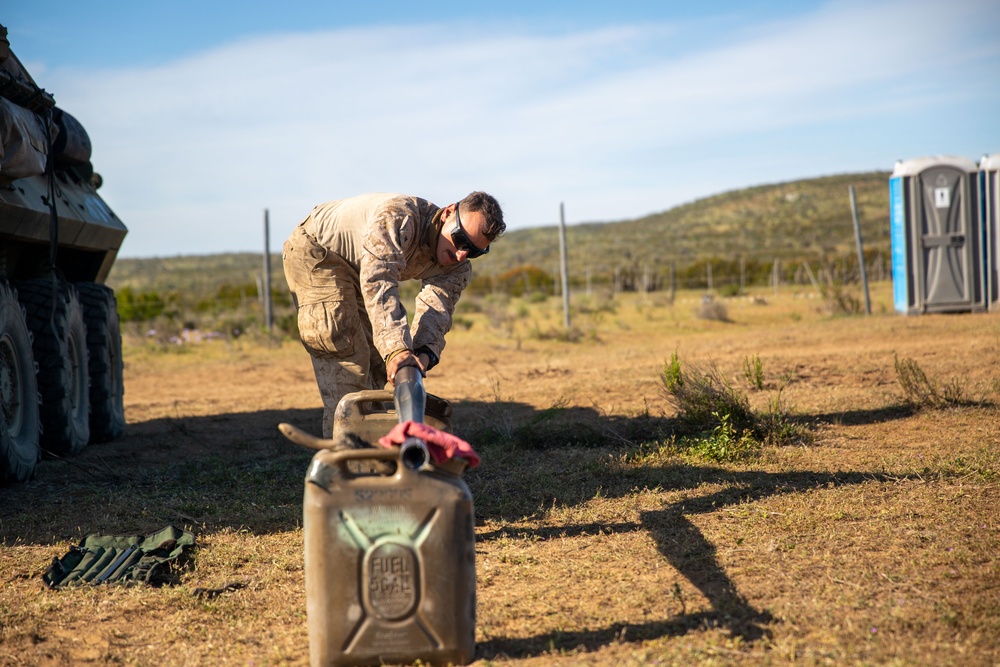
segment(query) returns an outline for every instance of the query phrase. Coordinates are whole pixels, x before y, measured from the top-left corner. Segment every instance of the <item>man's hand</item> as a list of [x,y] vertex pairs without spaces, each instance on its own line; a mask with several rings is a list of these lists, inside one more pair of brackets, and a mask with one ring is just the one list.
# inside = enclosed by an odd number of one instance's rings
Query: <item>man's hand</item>
[[427,359],[426,355],[415,356],[413,352],[407,350],[399,353],[392,357],[387,364],[387,373],[389,381],[395,386],[395,378],[399,369],[408,366],[414,366],[418,368],[422,376],[426,376],[426,371]]

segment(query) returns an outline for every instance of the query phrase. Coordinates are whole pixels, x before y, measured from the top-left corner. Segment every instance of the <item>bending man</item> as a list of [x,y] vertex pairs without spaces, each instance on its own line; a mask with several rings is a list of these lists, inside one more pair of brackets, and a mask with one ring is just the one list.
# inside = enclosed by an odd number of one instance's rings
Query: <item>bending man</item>
[[[482,192],[473,192],[457,203],[440,208],[424,199],[400,194],[373,193],[318,205],[293,231],[283,248],[284,273],[297,310],[301,342],[310,354],[324,407],[323,436],[331,438],[335,408],[344,394],[369,389],[381,389],[404,366],[417,366],[423,374],[438,363],[458,298],[471,281],[472,270],[469,260],[487,253],[492,242],[506,230],[501,209],[494,197]],[[414,279],[422,281],[411,328],[399,294],[399,281]]]

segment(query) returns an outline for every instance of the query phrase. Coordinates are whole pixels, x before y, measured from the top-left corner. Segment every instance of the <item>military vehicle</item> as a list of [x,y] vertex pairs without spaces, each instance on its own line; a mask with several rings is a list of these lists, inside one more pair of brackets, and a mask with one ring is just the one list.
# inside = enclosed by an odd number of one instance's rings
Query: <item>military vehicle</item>
[[38,86],[11,50],[6,28],[0,25],[0,482],[21,482],[31,477],[42,454],[63,458],[77,453],[89,443],[114,439],[124,432],[121,338],[115,295],[104,283],[128,230],[97,193],[102,178],[91,167],[91,142],[80,122],[55,105],[54,97]]

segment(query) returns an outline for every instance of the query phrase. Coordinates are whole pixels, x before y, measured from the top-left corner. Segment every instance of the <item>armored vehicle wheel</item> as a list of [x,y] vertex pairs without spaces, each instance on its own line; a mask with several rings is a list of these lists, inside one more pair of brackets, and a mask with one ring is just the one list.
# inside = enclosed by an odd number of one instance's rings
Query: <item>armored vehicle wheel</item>
[[39,434],[38,393],[31,344],[31,337],[25,322],[23,310],[17,300],[16,292],[4,282],[0,280],[0,482],[22,482],[31,477],[39,456]]
[[43,426],[40,441],[43,452],[62,456],[75,455],[89,442],[89,412],[88,359],[85,327],[81,305],[75,289],[71,285],[46,278],[21,282],[17,286],[19,299],[25,310],[28,327],[33,336],[33,350],[38,369],[38,382],[41,399],[39,414]]
[[120,327],[117,305],[113,290],[103,285],[95,283],[75,283],[81,301],[86,325],[89,362],[90,394],[90,442],[106,442],[117,438],[124,432],[125,422],[123,403],[123,363]]

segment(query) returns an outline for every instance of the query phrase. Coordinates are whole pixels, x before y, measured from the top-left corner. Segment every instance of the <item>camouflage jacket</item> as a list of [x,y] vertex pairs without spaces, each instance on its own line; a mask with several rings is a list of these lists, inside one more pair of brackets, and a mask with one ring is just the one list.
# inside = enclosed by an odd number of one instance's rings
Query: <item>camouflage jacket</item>
[[[403,348],[414,349],[426,346],[439,356],[445,345],[445,334],[450,330],[455,306],[462,292],[471,281],[472,269],[468,260],[445,268],[436,261],[435,250],[441,227],[441,209],[428,201],[415,197],[390,193],[372,193],[318,205],[304,222],[305,230],[323,246],[341,256],[358,272],[362,294],[373,331],[373,341],[383,359],[393,352]],[[422,287],[417,297],[412,329],[407,326],[407,315],[399,294],[399,281],[421,278]]]

